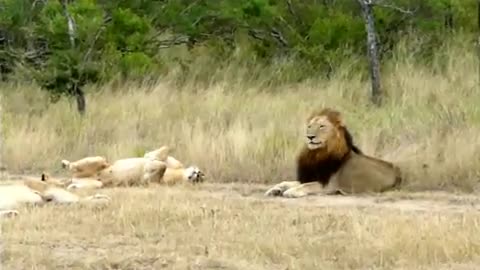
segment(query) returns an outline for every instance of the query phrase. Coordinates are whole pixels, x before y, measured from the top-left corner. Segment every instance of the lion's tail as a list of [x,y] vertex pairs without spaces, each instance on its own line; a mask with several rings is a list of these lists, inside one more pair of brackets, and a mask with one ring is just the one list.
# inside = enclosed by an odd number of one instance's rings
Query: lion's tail
[[403,184],[404,178],[402,172],[398,166],[394,166],[395,171],[396,175],[395,181],[393,185],[393,188],[398,188]]

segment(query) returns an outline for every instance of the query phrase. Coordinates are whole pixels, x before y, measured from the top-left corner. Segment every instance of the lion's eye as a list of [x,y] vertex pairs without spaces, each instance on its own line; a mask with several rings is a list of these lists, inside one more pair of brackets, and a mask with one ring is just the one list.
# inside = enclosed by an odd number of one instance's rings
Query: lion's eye
[[320,125],[319,128],[325,128],[327,126],[323,125]]

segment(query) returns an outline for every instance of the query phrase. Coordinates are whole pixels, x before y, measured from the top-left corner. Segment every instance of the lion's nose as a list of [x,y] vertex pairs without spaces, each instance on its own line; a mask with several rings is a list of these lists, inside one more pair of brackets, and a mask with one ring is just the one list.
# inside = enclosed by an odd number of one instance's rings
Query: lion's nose
[[308,136],[306,137],[310,140],[312,140],[316,137],[314,136]]

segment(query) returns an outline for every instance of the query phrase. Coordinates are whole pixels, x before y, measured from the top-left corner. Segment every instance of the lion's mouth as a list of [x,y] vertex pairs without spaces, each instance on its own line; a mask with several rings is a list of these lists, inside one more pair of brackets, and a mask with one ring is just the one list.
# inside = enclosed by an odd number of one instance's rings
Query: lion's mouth
[[311,141],[308,143],[310,146],[319,147],[323,146],[323,143],[321,142],[317,142]]

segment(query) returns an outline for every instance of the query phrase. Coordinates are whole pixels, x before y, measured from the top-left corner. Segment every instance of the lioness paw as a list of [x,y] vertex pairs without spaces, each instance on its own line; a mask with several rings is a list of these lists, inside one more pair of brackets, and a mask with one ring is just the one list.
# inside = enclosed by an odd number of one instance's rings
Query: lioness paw
[[96,194],[94,195],[93,195],[92,199],[98,200],[102,200],[111,201],[111,199],[108,195],[102,194]]
[[298,198],[307,196],[307,193],[300,189],[293,188],[289,189],[284,192],[283,193],[283,197],[290,198]]
[[67,169],[69,167],[70,163],[70,161],[66,160],[61,160],[61,165],[63,169]]
[[15,217],[19,215],[19,212],[15,210],[2,210],[4,211],[0,211],[0,218],[10,218]]
[[282,196],[283,190],[281,188],[277,187],[273,187],[266,191],[264,195],[267,196]]
[[74,189],[78,189],[79,187],[79,185],[75,184],[71,184],[69,185],[68,185],[66,189],[69,190]]

